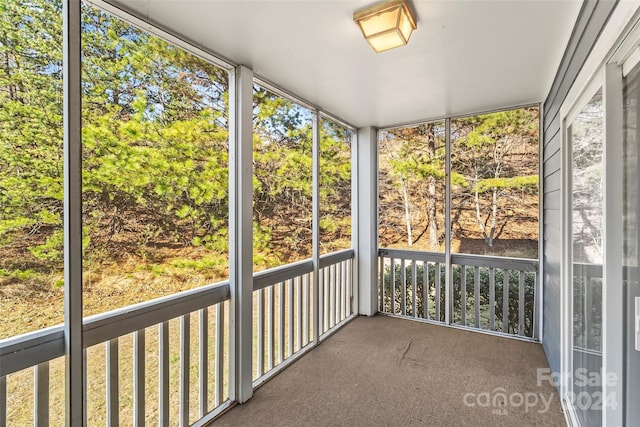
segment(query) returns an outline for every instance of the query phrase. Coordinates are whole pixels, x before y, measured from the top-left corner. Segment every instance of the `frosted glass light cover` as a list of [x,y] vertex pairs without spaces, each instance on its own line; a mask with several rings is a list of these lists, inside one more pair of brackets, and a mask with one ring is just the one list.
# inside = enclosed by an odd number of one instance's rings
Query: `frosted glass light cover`
[[395,8],[387,11],[361,20],[360,25],[366,38],[369,38],[381,33],[397,27],[398,22],[400,7]]
[[397,47],[401,46],[405,44],[405,42],[401,36],[396,30],[371,37],[368,41],[369,43],[376,52],[381,52]]
[[367,9],[354,13],[354,20],[360,27],[365,38],[376,52],[380,52],[404,45],[408,42],[411,32],[416,28],[415,21],[405,0],[392,0]]

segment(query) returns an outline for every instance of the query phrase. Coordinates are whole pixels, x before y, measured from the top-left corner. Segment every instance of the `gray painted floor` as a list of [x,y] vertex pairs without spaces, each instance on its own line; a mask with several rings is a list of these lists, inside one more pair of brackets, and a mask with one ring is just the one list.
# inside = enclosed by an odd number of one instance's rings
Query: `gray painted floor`
[[217,420],[213,426],[364,426],[377,425],[394,426],[405,425],[428,426],[565,426],[556,389],[546,381],[537,386],[538,368],[549,368],[541,345],[434,325],[381,316],[357,318],[256,391],[253,398],[245,404],[236,406]]

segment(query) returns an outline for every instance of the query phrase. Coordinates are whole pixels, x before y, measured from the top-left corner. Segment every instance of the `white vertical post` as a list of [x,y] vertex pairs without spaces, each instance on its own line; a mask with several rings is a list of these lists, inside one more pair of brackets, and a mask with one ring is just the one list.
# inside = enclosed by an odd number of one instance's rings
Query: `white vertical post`
[[[603,426],[623,426],[624,408],[623,402],[624,382],[623,362],[624,348],[624,312],[621,308],[624,300],[622,268],[623,250],[623,225],[621,220],[623,211],[623,176],[622,172],[623,156],[623,94],[622,67],[612,62],[605,67],[605,82],[603,93],[605,116],[605,133],[604,164],[605,168],[604,191],[604,236],[603,303],[602,314],[603,324],[602,339],[604,376],[602,381],[603,411]],[[607,381],[608,375],[615,375],[616,381]]]
[[145,386],[145,329],[140,329],[134,333],[133,344],[133,382],[134,386],[133,397],[133,427],[142,427],[145,423],[145,405],[146,401]]
[[543,327],[544,318],[543,314],[544,302],[543,296],[544,292],[543,279],[544,281],[544,207],[543,203],[544,199],[544,134],[544,114],[543,103],[539,103],[539,138],[539,151],[538,155],[539,171],[538,197],[539,209],[538,222],[539,220],[538,247],[538,271],[535,278],[534,297],[534,339],[543,342]]
[[[224,393],[224,353],[225,349],[224,338],[224,312],[225,302],[217,303],[216,310],[215,333],[215,346],[214,377],[214,384],[215,388],[214,395],[214,406],[222,405]],[[234,390],[231,386],[229,390]]]
[[[319,278],[320,270],[319,266],[320,252],[320,238],[319,229],[320,213],[319,208],[320,186],[319,178],[320,174],[320,115],[316,109],[313,116],[313,132],[312,155],[312,248],[313,270],[313,290],[314,294],[313,303],[313,341],[315,345],[320,342],[321,325],[320,324],[320,310],[325,308],[321,306],[320,296],[320,283]],[[323,297],[324,302],[327,297]]]
[[378,162],[377,129],[369,126],[358,130],[357,164],[358,188],[357,202],[358,208],[357,224],[358,228],[358,242],[356,256],[356,262],[358,270],[358,276],[359,314],[371,316],[377,312],[377,290],[378,280],[377,276],[378,228],[378,204],[377,199],[378,195],[377,184],[378,178],[377,174]]
[[6,427],[7,423],[7,408],[6,404],[7,400],[7,385],[6,376],[0,376],[0,427]]
[[[40,427],[49,426],[49,385],[50,383],[49,362],[44,362],[34,367],[34,426]],[[2,423],[2,418],[0,415],[0,425],[7,425]],[[3,393],[0,390],[0,395]]]
[[[451,261],[451,170],[451,118],[445,119],[445,156],[446,158],[445,173],[446,180],[445,185],[445,272],[445,318],[446,324],[451,324],[453,319],[453,279]],[[466,266],[460,266],[462,269]]]
[[209,331],[208,327],[209,321],[208,312],[208,308],[204,308],[199,311],[199,394],[199,417],[202,418],[208,413],[208,400],[209,358]]
[[64,318],[66,364],[65,385],[66,394],[65,405],[65,418],[67,426],[81,426],[83,422],[83,400],[84,380],[83,376],[82,327],[82,218],[81,121],[82,108],[81,81],[81,0],[65,0],[63,4],[63,94],[64,166],[63,174],[64,184],[64,288],[65,314]]
[[190,312],[180,317],[180,347],[179,388],[179,417],[178,422],[180,427],[189,427],[190,393],[190,344],[191,340],[190,335]]
[[[351,214],[352,246],[356,255],[359,253],[358,226],[358,217],[360,210],[358,203],[358,173],[359,169],[358,160],[358,135],[356,131],[351,131]],[[352,262],[351,277],[351,313],[359,313],[359,285],[358,264],[355,260]]]
[[230,76],[230,106],[229,171],[230,189],[229,242],[231,298],[231,337],[230,346],[232,365],[232,374],[230,380],[230,399],[243,403],[252,397],[252,339],[253,271],[252,212],[253,188],[252,184],[253,166],[252,122],[253,114],[253,70],[240,65]]
[[106,422],[107,426],[114,427],[119,425],[119,366],[118,367],[119,353],[118,338],[114,338],[106,342],[105,345],[106,355],[105,353],[107,371],[106,374],[106,406],[107,418]]
[[169,391],[170,385],[170,360],[169,337],[169,322],[165,321],[158,325],[158,427],[169,427],[170,406],[170,395]]

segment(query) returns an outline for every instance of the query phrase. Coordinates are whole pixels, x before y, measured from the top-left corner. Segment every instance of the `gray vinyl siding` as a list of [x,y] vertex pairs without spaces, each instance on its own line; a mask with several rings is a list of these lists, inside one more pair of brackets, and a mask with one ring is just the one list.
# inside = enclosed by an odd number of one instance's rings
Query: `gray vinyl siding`
[[561,155],[560,108],[617,2],[612,0],[600,1],[586,0],[583,4],[549,94],[544,102],[543,119],[543,186],[544,190],[543,201],[543,284],[544,290],[543,313],[544,325],[543,346],[552,371],[560,372],[560,328],[561,324],[560,303],[560,294],[561,228]]

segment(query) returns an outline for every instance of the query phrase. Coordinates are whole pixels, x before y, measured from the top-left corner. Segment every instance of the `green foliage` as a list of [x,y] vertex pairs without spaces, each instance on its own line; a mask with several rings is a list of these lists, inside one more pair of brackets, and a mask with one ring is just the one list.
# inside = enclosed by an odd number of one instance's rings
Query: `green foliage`
[[331,216],[327,215],[324,215],[320,220],[320,224],[319,224],[321,232],[324,232],[333,233],[338,229],[339,225],[336,219]]
[[273,266],[310,256],[312,234],[311,230],[312,214],[312,120],[310,111],[259,86],[254,86],[254,95],[254,264],[266,267]]
[[481,193],[496,189],[516,189],[537,188],[538,182],[538,175],[529,175],[527,176],[523,176],[499,178],[491,178],[479,180],[473,189]]
[[[228,75],[225,71],[85,3],[82,7],[82,94],[83,98],[82,161],[83,250],[85,266],[96,268],[136,256],[150,261],[149,268],[154,274],[166,274],[168,269],[219,270],[227,263],[229,232]],[[58,275],[62,270],[63,231],[62,142],[62,9],[60,0],[14,0],[0,3],[3,19],[0,23],[0,171],[0,243],[5,254],[0,266],[16,280],[28,280],[32,271]],[[255,89],[254,214],[255,265],[269,267],[291,261],[292,256],[311,256],[312,145],[312,118],[309,111],[256,85]],[[321,134],[321,187],[323,240],[350,239],[351,158],[349,131],[324,119]],[[186,246],[206,249],[206,258],[192,261],[180,257],[164,262],[163,249],[175,250]]]
[[186,258],[181,258],[172,260],[169,264],[172,266],[177,268],[190,269],[198,271],[203,271],[215,269],[226,268],[226,262],[218,258],[212,257],[204,258],[195,260]]
[[536,158],[538,139],[538,108],[522,108],[512,110],[462,118],[452,121],[452,169],[464,177],[468,185],[475,186],[478,180],[493,179],[496,188],[505,188],[509,187],[506,180],[523,175],[522,171],[537,165]]
[[50,263],[59,260],[60,256],[60,252],[63,246],[63,234],[62,230],[58,229],[48,236],[44,244],[29,247],[29,250],[33,256],[40,260]]
[[[124,22],[83,4],[83,178],[84,246],[87,263],[113,262],[126,253],[144,252],[145,246],[174,242],[201,245],[226,257],[228,243],[228,184],[227,77],[226,72]],[[2,1],[3,20],[0,24],[0,104],[0,243],[13,255],[2,262],[11,270],[24,263],[44,271],[62,271],[62,66],[61,1]]]
[[23,281],[32,280],[40,277],[40,273],[31,269],[27,269],[23,270],[19,269],[13,269],[10,271],[4,269],[0,269],[0,277],[9,278],[14,278],[18,280]]
[[444,143],[444,128],[436,124],[427,124],[414,127],[395,129],[386,136],[399,145],[396,154],[389,162],[392,167],[393,172],[402,176],[406,179],[412,177],[423,180],[432,177],[438,180],[445,179],[445,167],[446,155]]
[[[63,260],[57,251],[60,235],[62,204],[62,165],[60,160],[62,155],[62,95],[61,2],[37,2],[17,0],[0,3],[0,8],[3,18],[0,23],[0,140],[0,244],[20,253],[28,254],[33,253],[46,270],[61,270]],[[14,276],[24,281],[33,275],[24,273],[24,264],[37,269],[33,262],[13,258],[1,260],[4,267],[17,272]]]
[[[380,211],[382,228],[381,233],[383,241],[389,238],[384,235],[405,234],[407,245],[411,246],[420,239],[429,240],[421,246],[429,250],[438,250],[443,240],[441,213],[445,207],[446,164],[445,129],[444,121],[397,129],[380,134],[380,177],[379,182],[381,198],[380,203]],[[384,245],[392,242],[383,242]]]
[[[538,126],[539,116],[537,107],[529,107],[482,115],[451,119],[450,179],[452,188],[451,219],[453,240],[484,238],[488,248],[505,232],[511,238],[521,239],[528,236],[517,235],[523,227],[512,233],[509,221],[533,221],[530,212],[537,212],[537,207],[531,204],[529,195],[535,195],[538,187]],[[444,237],[445,192],[446,176],[445,121],[383,131],[380,140],[380,233],[383,245],[395,245],[406,242],[407,247],[416,245],[429,250],[441,250]]]
[[28,270],[14,270],[12,273],[13,276],[19,280],[24,281],[31,279],[38,276],[40,274],[35,271],[30,269],[26,269]]
[[324,253],[324,248],[330,251],[351,247],[351,131],[329,120],[322,119],[320,129],[320,243]]
[[[454,178],[456,203],[462,208],[475,210],[478,228],[489,247],[493,246],[493,241],[504,229],[509,217],[503,211],[502,207],[508,199],[521,199],[517,209],[520,216],[527,216],[524,212],[528,207],[535,211],[535,206],[525,207],[524,199],[517,194],[534,194],[537,190],[539,120],[538,107],[529,107],[458,119],[452,121],[452,168],[459,176]],[[470,231],[459,228],[458,234],[466,235]]]

